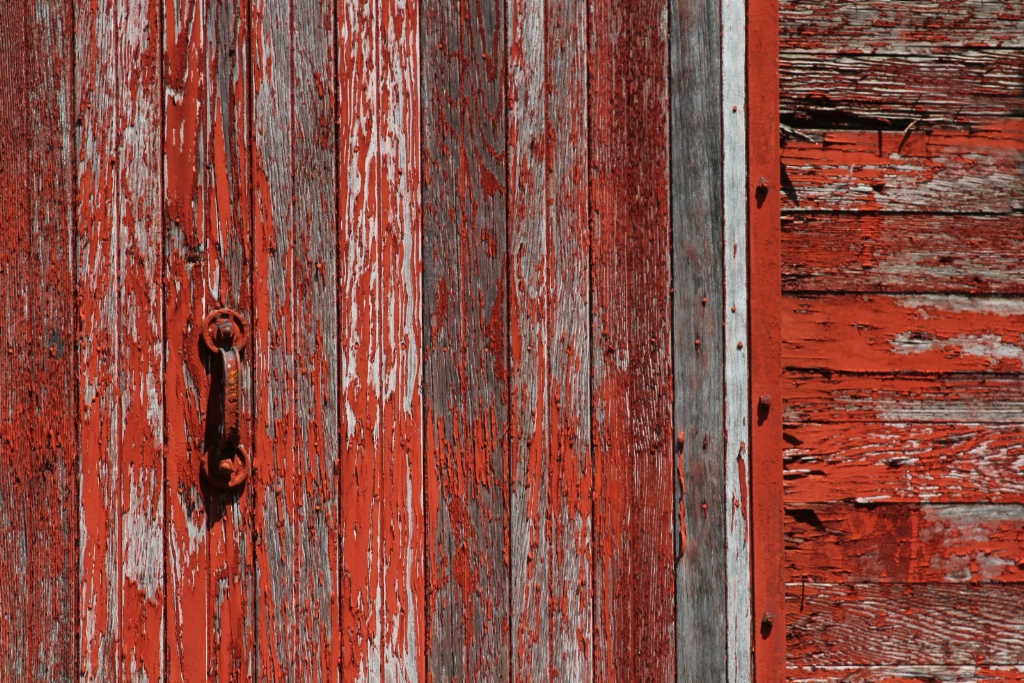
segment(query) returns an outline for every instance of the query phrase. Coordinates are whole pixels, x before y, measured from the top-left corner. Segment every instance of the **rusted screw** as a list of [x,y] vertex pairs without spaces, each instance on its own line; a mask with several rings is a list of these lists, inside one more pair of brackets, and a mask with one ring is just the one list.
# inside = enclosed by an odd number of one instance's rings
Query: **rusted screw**
[[770,410],[771,402],[771,397],[768,395],[761,395],[759,398],[759,409],[765,411]]

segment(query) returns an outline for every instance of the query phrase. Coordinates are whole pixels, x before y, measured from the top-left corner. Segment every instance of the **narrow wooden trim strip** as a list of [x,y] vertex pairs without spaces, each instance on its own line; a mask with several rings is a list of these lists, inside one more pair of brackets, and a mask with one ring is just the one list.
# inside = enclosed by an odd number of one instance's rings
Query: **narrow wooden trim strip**
[[728,624],[727,629],[728,681],[735,683],[751,681],[751,583],[750,568],[748,475],[750,471],[747,445],[750,441],[749,409],[747,236],[746,63],[746,0],[722,0],[722,91],[724,263],[725,289],[725,486],[726,508],[725,527]]
[[759,683],[785,680],[785,639],[783,569],[783,506],[782,455],[780,206],[779,139],[778,0],[749,0],[747,7],[747,107],[749,168],[747,178],[749,203],[750,275],[749,290],[751,413],[752,417],[750,453],[752,474],[751,531],[753,572],[754,676]]

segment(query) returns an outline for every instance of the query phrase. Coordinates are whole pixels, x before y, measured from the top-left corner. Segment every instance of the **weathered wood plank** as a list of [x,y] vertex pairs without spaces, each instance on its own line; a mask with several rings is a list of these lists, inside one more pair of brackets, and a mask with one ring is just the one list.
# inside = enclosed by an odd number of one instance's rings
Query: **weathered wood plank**
[[164,239],[161,185],[163,166],[163,144],[160,82],[161,46],[159,0],[132,0],[118,3],[119,132],[120,136],[119,171],[121,175],[119,225],[120,330],[123,337],[119,354],[122,430],[119,448],[122,465],[120,469],[121,527],[121,642],[122,674],[154,682],[165,680],[166,553],[164,495],[164,337],[163,257]]
[[866,666],[929,665],[1018,666],[1024,642],[1024,584],[787,584],[787,640],[790,663],[794,665]]
[[819,422],[947,422],[1008,423],[1017,420],[1024,410],[1024,377],[1017,375],[992,376],[971,374],[898,376],[894,375],[876,375],[820,374],[788,370],[783,381],[785,401],[784,419],[788,422],[814,421]]
[[117,7],[113,1],[98,3],[76,3],[75,54],[76,118],[81,121],[77,138],[77,287],[79,292],[80,340],[79,344],[80,390],[79,441],[81,445],[80,480],[80,573],[79,608],[83,621],[80,656],[83,678],[88,681],[119,680],[121,668],[120,560],[121,552],[121,386],[120,356],[123,338],[118,301],[121,288],[119,267],[121,190],[119,112]]
[[426,678],[425,639],[423,469],[423,422],[421,396],[422,334],[422,242],[420,188],[420,86],[419,0],[382,0],[380,8],[379,86],[381,247],[382,264],[380,309],[382,344],[382,469],[383,487],[381,492],[383,577],[382,636],[383,680],[410,683]]
[[[592,3],[590,16],[589,85],[592,248],[593,437],[595,464],[594,540],[595,592],[594,677],[601,680],[662,680],[674,678],[676,663],[674,595],[673,502],[672,368],[671,335],[671,232],[669,208],[668,41],[665,3],[656,0],[604,1]],[[690,436],[698,467],[704,434]],[[705,472],[691,472],[693,488],[700,491]],[[707,438],[722,434],[720,418]],[[684,310],[697,311],[700,303],[689,300]],[[693,497],[685,499],[688,510],[699,508]],[[709,471],[707,482],[722,480]],[[716,131],[722,125],[712,110]],[[708,295],[721,290],[720,280]],[[691,520],[700,529],[702,520]]]
[[[723,138],[724,309],[725,514],[727,637],[728,680],[737,683],[751,680],[753,631],[751,569],[749,476],[750,404],[749,338],[748,333],[749,307],[748,197],[746,63],[746,25],[747,3],[742,0],[722,0],[722,96],[721,111]],[[685,626],[677,623],[677,630]]]
[[342,444],[340,467],[342,493],[341,524],[341,597],[342,681],[379,680],[382,664],[381,641],[381,499],[381,370],[380,271],[381,225],[378,201],[380,181],[378,82],[379,13],[376,4],[351,0],[339,4],[339,27],[338,156],[340,165],[338,193],[340,256],[339,273],[341,372],[340,388]]
[[550,549],[551,679],[570,681],[593,680],[594,614],[593,522],[593,493],[594,477],[591,430],[591,313],[588,293],[591,261],[589,218],[588,124],[587,115],[587,5],[571,0],[547,0],[545,22],[546,91],[545,154],[548,241],[548,321],[549,413]]
[[1020,254],[1024,252],[1024,215],[987,216],[916,214],[870,214],[790,213],[783,218],[783,284],[787,291],[877,291],[897,293],[921,292],[1024,294],[1024,282],[1019,276]]
[[553,559],[548,520],[551,509],[549,458],[549,392],[559,379],[548,376],[550,321],[547,308],[549,280],[545,140],[546,107],[545,96],[545,3],[541,0],[507,0],[505,10],[508,22],[507,133],[509,292],[509,410],[511,486],[510,499],[511,619],[512,679],[518,681],[547,680],[551,671],[550,568]]
[[[294,502],[296,538],[294,575],[298,588],[298,609],[294,615],[298,647],[294,666],[288,673],[297,680],[334,681],[341,656],[341,635],[334,621],[338,615],[339,543],[339,489],[336,469],[339,455],[339,279],[339,216],[335,181],[337,164],[335,107],[338,83],[335,72],[334,3],[293,2],[291,12],[292,106],[294,221],[290,236],[293,297],[291,315],[280,320],[281,325],[294,324],[296,358],[294,363],[295,405],[293,468],[298,478]],[[370,305],[379,306],[381,300],[373,298]]]
[[161,143],[160,121],[158,5],[148,1],[81,5],[76,8],[76,97],[79,122],[77,280],[81,326],[80,416],[81,470],[80,606],[84,627],[81,637],[81,669],[86,680],[118,680],[127,670],[155,682],[163,679],[164,656],[163,425],[162,223],[160,219]]
[[5,397],[0,426],[0,585],[5,586],[0,603],[0,678],[12,680],[69,680],[79,677],[78,604],[79,555],[75,552],[80,509],[77,503],[77,381],[75,277],[73,110],[74,106],[72,7],[71,1],[39,0],[6,5],[0,8],[0,58],[4,67],[0,72],[0,200],[6,217],[0,230],[5,246],[0,262],[4,285],[0,306],[6,352],[0,362],[0,392]]
[[805,423],[786,426],[785,477],[786,501],[789,506],[837,501],[934,502],[951,503],[1024,503],[1024,474],[1018,464],[1024,460],[1024,441],[1020,424],[865,424],[857,422],[838,424]]
[[1024,577],[1024,568],[1019,561],[1024,534],[1024,505],[933,505],[885,504],[874,506],[835,504],[797,506],[788,502],[786,536],[787,583],[804,581],[832,583],[897,582],[903,583],[946,582],[1021,582]]
[[[249,94],[247,4],[193,0],[164,3],[164,88],[165,216],[166,393],[168,598],[167,648],[171,680],[253,677],[254,638],[250,598],[252,594],[250,489],[227,494],[218,493],[200,480],[199,467],[216,433],[207,419],[212,362],[200,339],[202,321],[208,310],[227,305],[252,322],[250,265],[251,261],[248,110]],[[250,443],[250,373],[242,368],[242,444]],[[254,355],[252,346],[243,353],[243,367]]]
[[825,368],[831,371],[867,372],[986,372],[1001,373],[1020,372],[1024,367],[1024,301],[1004,298],[933,295],[892,296],[839,295],[806,297],[787,296],[783,301],[782,322],[784,332],[783,357],[788,368]]
[[794,683],[1019,683],[1024,680],[1024,666],[1002,667],[919,665],[914,666],[864,667],[829,667],[821,666],[799,667],[789,667],[787,680]]
[[826,127],[863,127],[868,121],[882,127],[896,119],[901,128],[916,119],[941,118],[944,124],[976,124],[987,121],[995,123],[1006,117],[1019,116],[1024,107],[1024,52],[1017,50],[961,50],[952,55],[836,55],[829,52],[783,52],[780,59],[780,105],[782,115],[795,123],[827,121]]
[[750,384],[751,542],[753,625],[753,674],[756,681],[776,681],[784,679],[786,662],[783,545],[784,518],[782,441],[781,282],[780,188],[779,109],[779,8],[777,0],[750,0],[747,7],[747,42],[746,49],[748,149],[747,191],[749,214],[749,282]]
[[943,50],[960,52],[960,48],[995,48],[1024,47],[1024,13],[1018,0],[870,0],[859,2],[845,2],[841,0],[783,0],[780,4],[781,46],[784,51],[829,51],[835,53],[899,54]]
[[506,195],[506,26],[504,2],[493,0],[461,6],[439,0],[430,0],[422,4],[422,32],[424,296],[424,403],[426,430],[427,602],[428,673],[436,680],[504,680],[510,677],[509,591],[508,322]]
[[782,149],[783,175],[783,208],[787,211],[905,211],[959,213],[1007,213],[1024,210],[1024,196],[1020,192],[1020,166],[1024,157],[1024,119],[1002,120],[997,126],[968,132],[948,130],[912,130],[908,132],[824,132],[817,143],[791,139]]
[[298,588],[296,580],[296,536],[305,532],[296,525],[296,489],[303,483],[296,466],[296,364],[299,360],[294,332],[293,246],[294,217],[292,75],[293,62],[290,23],[290,3],[254,1],[251,6],[251,24],[253,123],[253,278],[254,284],[253,375],[258,391],[254,405],[255,426],[253,440],[254,467],[252,477],[255,528],[260,531],[254,557],[255,588],[254,619],[258,635],[255,662],[257,675],[264,680],[286,680],[296,664],[298,636],[294,616],[298,611]]
[[[733,444],[726,444],[725,403],[725,297],[723,293],[725,248],[723,192],[723,145],[721,9],[717,1],[670,3],[671,138],[671,195],[673,338],[672,356],[675,430],[685,437],[675,450],[678,476],[675,487],[677,543],[675,559],[675,660],[677,681],[726,681],[728,676],[729,593],[721,588],[729,584],[726,562],[728,525],[726,463],[731,460]],[[741,182],[740,196],[745,195],[745,183]],[[653,505],[650,499],[637,504]],[[636,309],[625,315],[640,315]]]

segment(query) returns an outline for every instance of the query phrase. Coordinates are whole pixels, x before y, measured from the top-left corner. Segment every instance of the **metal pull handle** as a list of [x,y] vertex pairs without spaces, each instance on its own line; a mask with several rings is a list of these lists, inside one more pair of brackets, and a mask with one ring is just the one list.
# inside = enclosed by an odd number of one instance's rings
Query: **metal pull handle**
[[211,485],[224,490],[232,489],[244,483],[251,469],[251,462],[246,448],[241,444],[240,419],[240,399],[241,387],[240,352],[247,340],[247,330],[244,319],[234,310],[223,308],[212,312],[204,319],[203,336],[205,344],[219,361],[219,376],[222,382],[221,400],[221,421],[218,427],[218,439],[202,462],[203,475]]

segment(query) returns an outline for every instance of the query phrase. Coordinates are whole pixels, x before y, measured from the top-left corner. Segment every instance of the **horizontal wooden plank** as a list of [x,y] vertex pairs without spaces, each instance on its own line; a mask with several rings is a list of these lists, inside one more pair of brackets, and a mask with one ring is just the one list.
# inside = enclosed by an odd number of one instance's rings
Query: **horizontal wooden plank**
[[1024,413],[1024,376],[989,376],[976,374],[919,376],[828,374],[788,371],[783,380],[784,420],[788,422],[813,421],[819,422],[848,421],[889,422],[984,422],[1007,423],[1019,420]]
[[830,121],[825,127],[863,127],[865,120],[902,121],[901,128],[909,121],[920,118],[943,118],[953,122],[967,124],[1018,115],[1024,108],[1024,50],[965,50],[952,55],[845,55],[792,52],[780,54],[780,109],[782,116],[797,121]]
[[845,0],[783,0],[779,3],[780,21],[780,49],[784,51],[801,50],[827,50],[832,52],[897,54],[945,48],[984,47],[1024,47],[1024,10],[1019,0],[863,0],[856,2]]
[[782,199],[784,211],[858,211],[968,213],[1008,213],[1024,211],[1024,195],[1021,191],[1021,165],[1024,158],[1024,119],[1014,119],[974,131],[929,130],[919,127],[907,132],[850,131],[811,132],[815,142],[791,139],[782,148]]
[[790,368],[821,368],[841,371],[864,372],[1017,372],[1024,369],[1024,299],[931,295],[892,296],[886,295],[837,295],[833,296],[787,296],[782,300],[783,362]]
[[789,662],[796,665],[858,665],[875,666],[924,664],[933,665],[1019,666],[1024,646],[1024,584],[829,584],[799,583],[787,585],[787,646]]
[[984,216],[928,214],[875,214],[789,213],[783,218],[783,288],[789,291],[931,292],[1024,294],[1024,278],[1020,278],[1020,256],[1024,251],[1024,215]]
[[937,505],[899,504],[861,505],[841,503],[787,508],[785,561],[788,581],[843,582],[1019,582],[1024,580],[1024,505]]
[[795,506],[833,501],[859,501],[967,503],[971,502],[1024,503],[1024,427],[1020,424],[891,424],[856,423],[834,424],[804,423],[785,428],[785,494],[787,503]]
[[861,667],[788,667],[787,680],[791,683],[1019,683],[1024,682],[1024,666],[997,667],[913,665],[907,666]]

